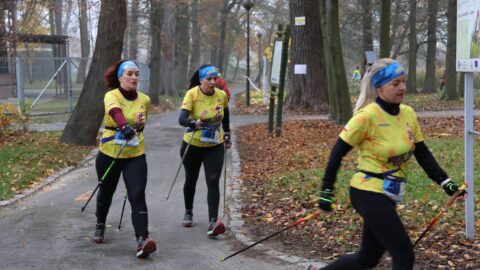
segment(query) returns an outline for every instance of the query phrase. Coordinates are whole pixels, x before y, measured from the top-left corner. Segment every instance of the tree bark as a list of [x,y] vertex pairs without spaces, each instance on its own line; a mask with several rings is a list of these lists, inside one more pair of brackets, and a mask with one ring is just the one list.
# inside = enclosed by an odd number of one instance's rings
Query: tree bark
[[[292,108],[310,109],[319,112],[327,110],[327,93],[326,72],[324,64],[324,54],[323,41],[320,16],[318,16],[320,11],[320,1],[289,1],[290,11],[290,23],[292,26],[291,47],[290,54],[292,65],[299,64],[304,64],[307,68],[306,74],[294,74],[294,67],[290,68],[289,93],[289,98],[287,101],[287,107]],[[294,19],[299,16],[305,16],[306,24],[302,26],[295,26]]]
[[191,19],[192,31],[192,45],[191,52],[190,63],[189,78],[198,67],[199,69],[200,63],[200,48],[201,44],[200,39],[200,29],[198,19],[198,0],[194,0],[192,3]]
[[445,69],[446,67],[445,76],[445,87],[443,95],[443,99],[448,100],[457,100],[459,99],[456,88],[457,84],[456,79],[457,79],[456,66],[456,39],[457,31],[456,33],[457,23],[457,0],[448,0],[447,15],[447,45],[446,60]]
[[390,31],[391,9],[391,0],[382,0],[381,3],[381,7],[380,30],[380,52],[379,54],[380,58],[390,57]]
[[129,23],[128,28],[129,26],[128,37],[128,58],[132,60],[136,60],[137,59],[138,51],[138,40],[139,18],[139,7],[140,1],[138,0],[132,0],[131,5]]
[[437,44],[436,36],[436,32],[437,28],[436,25],[438,9],[438,4],[437,0],[428,0],[428,10],[427,43],[427,54],[426,61],[425,78],[423,87],[422,92],[435,92],[435,71],[436,67],[435,63],[436,53],[436,42]]
[[73,4],[73,0],[67,0],[67,7],[66,12],[65,19],[63,27],[63,33],[68,33],[69,29],[69,25],[71,20],[71,16]]
[[150,84],[148,93],[151,101],[151,104],[155,105],[159,105],[159,91],[161,86],[160,81],[161,75],[160,71],[161,63],[161,36],[163,20],[163,0],[150,0],[150,33],[151,37],[150,54],[150,60],[149,64],[150,72]]
[[79,12],[79,25],[80,33],[81,53],[81,57],[83,58],[80,62],[76,82],[79,83],[83,83],[85,81],[86,69],[88,61],[84,58],[88,58],[90,54],[90,46],[88,25],[87,4],[88,0],[78,0]]
[[409,0],[410,7],[409,22],[409,31],[410,29],[409,38],[409,49],[408,54],[409,64],[408,68],[407,89],[407,93],[417,93],[416,84],[416,76],[417,54],[416,18],[417,11],[416,4],[416,0]]
[[106,68],[120,59],[126,25],[126,4],[125,0],[102,0],[101,4],[96,43],[91,67],[88,74],[77,104],[72,114],[69,119],[61,137],[60,141],[64,143],[82,145],[96,145],[96,139],[104,114],[104,109],[103,98],[107,90],[104,81],[103,75]]
[[176,15],[176,3],[173,5],[165,5],[164,10],[164,20],[162,28],[162,49],[163,57],[161,63],[161,85],[160,94],[172,96],[178,95],[176,85],[176,72],[175,65],[176,59],[175,48],[176,22],[177,24]]
[[365,53],[367,51],[373,51],[373,46],[372,23],[372,5],[371,0],[361,0],[362,9],[364,13],[363,14],[362,24],[363,40],[363,54],[364,64],[362,67],[362,75],[363,73],[364,75],[367,62],[367,61]]
[[176,39],[175,45],[176,63],[176,89],[184,89],[189,86],[188,73],[189,49],[190,44],[189,43],[189,23],[189,9],[187,1],[183,0],[177,2],[177,10],[176,14],[177,18],[175,39]]

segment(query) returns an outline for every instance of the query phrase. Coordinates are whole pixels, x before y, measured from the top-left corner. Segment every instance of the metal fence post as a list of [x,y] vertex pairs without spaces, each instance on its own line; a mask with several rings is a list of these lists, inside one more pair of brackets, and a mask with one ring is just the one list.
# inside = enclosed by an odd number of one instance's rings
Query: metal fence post
[[16,58],[15,56],[16,62],[16,81],[17,93],[17,97],[18,103],[20,108],[23,109],[25,104],[25,99],[23,82],[22,73],[22,69],[21,58],[17,56]]
[[71,58],[67,57],[66,59],[67,63],[67,94],[68,102],[69,106],[68,111],[70,114],[73,110],[73,100],[72,81],[72,67],[71,69],[72,62]]

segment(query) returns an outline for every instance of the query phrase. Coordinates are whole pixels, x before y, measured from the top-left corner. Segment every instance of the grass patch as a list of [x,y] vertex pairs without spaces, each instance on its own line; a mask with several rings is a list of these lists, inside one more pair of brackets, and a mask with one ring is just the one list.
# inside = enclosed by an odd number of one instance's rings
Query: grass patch
[[[408,181],[405,198],[406,206],[399,207],[400,215],[414,227],[421,227],[430,219],[438,213],[439,209],[447,199],[444,191],[436,183],[429,179],[426,174],[416,161],[414,157],[409,162]],[[320,188],[323,169],[315,169],[292,171],[280,173],[271,180],[265,187],[264,193],[269,194],[275,194],[279,198],[291,196],[296,201],[305,206],[315,204],[317,197],[316,193]],[[463,174],[464,166],[463,158],[464,153],[463,148],[463,138],[459,137],[451,138],[432,138],[427,140],[427,144],[441,166],[456,183],[460,183],[464,182]],[[335,198],[340,209],[350,209],[350,205],[348,192],[349,180],[354,172],[354,168],[345,168],[348,170],[340,170],[337,176],[337,181],[335,187]],[[480,149],[475,147],[475,165],[478,169],[480,165]],[[463,219],[463,215],[456,215],[452,217],[455,221],[459,221]],[[474,179],[475,186],[480,185],[480,181],[478,177]],[[295,162],[301,163],[297,154]],[[333,217],[338,220],[343,213],[338,213],[339,217]],[[349,155],[355,154],[353,150]],[[480,199],[476,199],[477,205]]]
[[53,174],[58,170],[70,166],[77,166],[90,152],[93,147],[87,147],[63,144],[59,142],[60,132],[33,132],[18,136],[16,135],[8,137],[6,141],[0,143],[0,200],[8,199],[23,189],[28,188],[44,178]]

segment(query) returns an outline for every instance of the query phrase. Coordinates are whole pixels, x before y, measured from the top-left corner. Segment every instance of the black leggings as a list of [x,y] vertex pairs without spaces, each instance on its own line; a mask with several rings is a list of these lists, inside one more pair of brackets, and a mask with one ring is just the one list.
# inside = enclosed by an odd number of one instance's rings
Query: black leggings
[[360,250],[352,254],[348,254],[343,256],[331,264],[321,269],[332,270],[355,270],[375,268],[386,249],[392,257],[392,270],[409,270],[413,269],[414,261],[414,254],[411,241],[396,211],[396,207],[394,202],[382,194],[350,188],[350,197],[354,208],[362,217],[364,221],[362,240]]
[[[209,215],[209,219],[218,217],[218,211],[220,198],[219,181],[222,171],[224,156],[224,147],[222,143],[211,147],[198,147],[191,145],[190,146],[183,162],[186,175],[185,183],[183,188],[185,205],[185,210],[192,210],[193,206],[196,184],[199,176],[200,168],[203,162],[207,187],[207,199]],[[180,151],[182,157],[184,153],[188,144],[183,141]]]
[[[123,176],[129,200],[132,210],[131,217],[136,237],[148,237],[148,212],[145,197],[145,190],[147,182],[147,164],[145,154],[138,157],[122,159],[117,159],[106,177],[101,184],[97,196],[97,206],[96,211],[97,223],[105,223],[112,202],[112,198],[117,186],[121,172]],[[96,170],[99,181],[108,167],[114,159],[100,152],[99,151],[96,161]]]

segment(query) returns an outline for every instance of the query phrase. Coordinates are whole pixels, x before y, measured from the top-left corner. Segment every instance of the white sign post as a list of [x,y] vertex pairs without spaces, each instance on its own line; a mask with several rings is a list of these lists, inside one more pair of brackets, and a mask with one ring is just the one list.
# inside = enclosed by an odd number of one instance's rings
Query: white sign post
[[465,73],[464,106],[465,115],[464,122],[464,138],[465,180],[468,186],[467,189],[468,194],[465,204],[466,238],[471,240],[475,239],[474,204],[474,136],[480,135],[480,132],[474,131],[474,116],[473,111],[474,107],[473,80],[473,74],[480,71],[480,0],[458,0],[457,5],[457,38],[456,71]]

